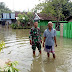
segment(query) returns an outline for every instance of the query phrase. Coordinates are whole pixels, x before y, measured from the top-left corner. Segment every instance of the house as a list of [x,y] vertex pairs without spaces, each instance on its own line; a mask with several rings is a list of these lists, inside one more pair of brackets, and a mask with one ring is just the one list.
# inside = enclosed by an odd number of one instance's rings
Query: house
[[15,13],[2,13],[0,16],[0,25],[1,23],[5,25],[5,23],[12,24],[10,23],[15,22]]
[[46,21],[56,21],[57,19],[57,18],[48,14],[42,13],[35,13],[34,19],[38,17],[39,20]]
[[56,21],[57,19],[57,18],[48,14],[42,13],[37,13],[37,14],[40,18],[40,20],[51,21]]
[[59,21],[59,26],[60,30],[57,30],[56,27],[57,20],[56,17],[46,15],[46,14],[37,13],[37,14],[36,18],[36,20],[38,16],[38,19],[41,21],[38,22],[38,26],[41,30],[41,32],[45,32],[44,31],[47,27],[48,22],[51,21],[53,22],[53,28],[56,29],[57,36],[60,36],[68,38],[72,38],[72,16],[71,16],[66,19],[68,21]]
[[35,13],[34,18],[34,22],[35,20],[38,21],[38,26],[41,30],[42,33],[47,27],[48,22],[51,21],[56,21],[58,19],[56,17],[43,13]]

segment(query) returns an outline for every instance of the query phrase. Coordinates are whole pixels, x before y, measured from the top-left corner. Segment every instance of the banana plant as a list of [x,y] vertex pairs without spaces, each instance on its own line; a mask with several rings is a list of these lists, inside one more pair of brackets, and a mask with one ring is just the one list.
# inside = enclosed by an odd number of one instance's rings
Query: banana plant
[[[16,68],[15,69],[16,65],[18,65],[18,61],[13,61],[13,62],[9,60],[5,63],[5,67],[2,69],[0,66],[0,71],[3,70],[5,71],[3,72],[19,72],[19,69]],[[0,53],[1,51],[1,50],[5,48],[5,42],[3,41],[1,41],[0,46]]]
[[15,68],[16,66],[17,64],[18,66],[18,61],[13,61],[15,62],[9,61],[5,63],[5,65],[4,70],[8,72],[19,72],[19,69]]
[[0,46],[0,53],[2,49],[5,48],[5,42],[3,41],[1,41]]

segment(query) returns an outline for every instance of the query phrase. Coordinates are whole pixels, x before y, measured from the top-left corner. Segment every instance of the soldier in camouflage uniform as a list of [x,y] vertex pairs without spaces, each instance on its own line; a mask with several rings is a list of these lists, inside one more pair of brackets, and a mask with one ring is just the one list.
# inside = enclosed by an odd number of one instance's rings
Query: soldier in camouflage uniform
[[34,56],[35,54],[36,47],[37,47],[41,55],[41,45],[42,41],[41,37],[40,28],[38,28],[38,22],[34,22],[34,27],[32,27],[29,35],[30,43],[32,46]]

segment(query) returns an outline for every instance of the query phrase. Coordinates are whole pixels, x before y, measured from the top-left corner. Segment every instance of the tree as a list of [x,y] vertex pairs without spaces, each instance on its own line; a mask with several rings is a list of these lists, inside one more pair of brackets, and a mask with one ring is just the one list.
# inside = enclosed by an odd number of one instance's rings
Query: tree
[[28,21],[29,21],[29,17],[24,13],[22,14],[18,14],[18,18],[19,16],[18,21],[22,22],[20,23],[26,25],[27,25]]
[[68,16],[72,15],[72,2],[69,1],[71,0],[45,0],[45,2],[43,3],[41,3],[37,5],[36,6],[34,10],[41,10],[41,13],[46,13],[47,15],[54,16],[57,18],[57,21],[56,28],[57,26],[56,30],[58,28],[59,24],[58,22],[61,20],[63,20]]
[[26,22],[23,20],[23,16],[24,17],[22,14],[18,14],[18,18],[19,16],[18,21],[20,21],[22,23]]
[[11,11],[8,7],[7,8],[4,2],[0,2],[0,13],[10,13]]
[[65,17],[67,17],[71,15],[72,15],[72,2],[67,2],[63,5],[62,6],[62,10]]
[[25,18],[25,23],[27,24],[29,20],[29,18],[24,12],[23,15]]
[[56,17],[57,17],[57,21],[62,20],[66,17],[72,15],[72,2],[69,1],[71,0],[45,0],[45,2],[43,3],[41,3],[37,5],[36,6],[34,10],[41,10],[42,13],[46,13],[50,15],[52,15]]
[[29,22],[32,23],[33,23],[33,19],[34,17],[32,12],[28,12],[27,15],[29,18]]

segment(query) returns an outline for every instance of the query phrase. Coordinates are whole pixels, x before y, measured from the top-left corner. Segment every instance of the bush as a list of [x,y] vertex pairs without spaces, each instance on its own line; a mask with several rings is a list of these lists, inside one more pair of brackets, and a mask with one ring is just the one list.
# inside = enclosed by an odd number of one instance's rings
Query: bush
[[18,65],[18,61],[13,61],[15,62],[9,61],[7,62],[6,63],[4,69],[5,71],[10,72],[19,72],[19,69],[15,68],[16,65]]
[[16,29],[18,27],[17,23],[13,23],[12,25],[11,23],[11,27],[14,29]]
[[5,63],[4,68],[0,68],[0,72],[19,72],[19,69],[15,68],[18,64],[18,61],[13,61],[13,62],[9,60],[6,62]]
[[18,29],[23,29],[23,27],[21,25],[16,28]]
[[11,27],[14,29],[29,29],[33,26],[24,25],[24,26],[21,24],[20,23],[19,27],[17,23],[13,23],[12,25],[11,23]]

